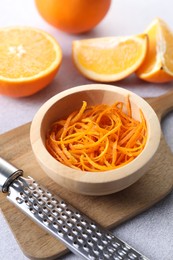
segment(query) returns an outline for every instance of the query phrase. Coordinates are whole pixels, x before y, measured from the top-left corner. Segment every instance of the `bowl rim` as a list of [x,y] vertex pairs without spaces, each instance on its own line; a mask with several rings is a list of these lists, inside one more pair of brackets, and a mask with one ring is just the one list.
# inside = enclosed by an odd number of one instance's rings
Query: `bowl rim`
[[[33,152],[39,162],[40,162],[44,165],[46,169],[50,169],[57,172],[60,177],[70,180],[74,180],[81,183],[106,183],[125,178],[131,175],[135,172],[143,168],[150,160],[154,155],[159,146],[161,134],[161,129],[159,120],[154,110],[143,98],[131,91],[117,86],[106,84],[100,84],[89,84],[73,87],[69,89],[62,91],[46,101],[40,108],[35,115],[32,121],[30,131],[30,140]],[[142,152],[132,161],[128,163],[128,164],[112,170],[106,171],[91,172],[89,171],[76,170],[65,165],[56,160],[47,150],[42,140],[41,135],[41,130],[42,122],[46,112],[57,102],[61,99],[71,94],[74,94],[83,91],[89,91],[100,90],[112,92],[117,93],[124,95],[130,95],[131,98],[135,99],[136,103],[142,110],[147,123],[148,135],[147,142]],[[46,165],[46,161],[50,161],[49,165],[50,166]]]

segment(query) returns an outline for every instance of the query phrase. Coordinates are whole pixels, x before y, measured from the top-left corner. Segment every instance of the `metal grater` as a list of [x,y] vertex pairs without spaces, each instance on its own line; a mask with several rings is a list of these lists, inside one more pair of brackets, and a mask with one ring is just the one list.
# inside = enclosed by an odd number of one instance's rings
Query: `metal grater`
[[115,260],[147,260],[147,258],[138,252],[126,243],[118,238],[85,215],[81,212],[70,205],[61,198],[52,194],[46,189],[38,184],[34,179],[30,177],[26,178],[22,177],[23,171],[18,169],[1,158],[0,159],[0,191],[8,193],[7,198],[35,222],[52,235],[63,243],[74,253],[84,259],[97,260],[104,260],[108,259]]

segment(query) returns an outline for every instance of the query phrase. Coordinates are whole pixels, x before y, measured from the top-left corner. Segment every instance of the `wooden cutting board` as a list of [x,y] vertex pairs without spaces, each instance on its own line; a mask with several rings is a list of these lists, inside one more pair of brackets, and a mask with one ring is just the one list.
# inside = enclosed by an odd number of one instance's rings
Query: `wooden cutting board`
[[[123,191],[111,195],[96,197],[92,197],[74,194],[52,182],[40,168],[35,159],[30,147],[29,134],[30,124],[26,124],[0,136],[0,156],[11,162],[18,167],[23,169],[26,176],[30,175],[41,184],[45,186],[53,192],[59,195],[73,205],[103,226],[111,229],[124,221],[138,214],[147,209],[167,195],[172,190],[173,184],[173,156],[163,136],[162,136],[160,145],[155,157],[152,165],[146,174],[136,183]],[[68,249],[60,242],[48,234],[34,223],[19,210],[14,207],[11,203],[7,201],[5,194],[0,194],[0,207],[14,234],[21,249],[26,256],[32,259],[55,259],[67,253]],[[164,114],[173,108],[173,90],[165,95],[157,98],[152,98],[147,100],[155,110],[160,120]]]

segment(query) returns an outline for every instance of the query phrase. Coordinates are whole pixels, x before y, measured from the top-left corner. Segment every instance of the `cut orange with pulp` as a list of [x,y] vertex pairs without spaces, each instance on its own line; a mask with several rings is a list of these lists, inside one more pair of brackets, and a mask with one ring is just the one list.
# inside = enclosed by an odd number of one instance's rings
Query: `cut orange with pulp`
[[125,37],[109,37],[90,39],[73,41],[72,50],[73,60],[78,70],[85,76],[90,79],[102,82],[111,82],[123,79],[134,72],[140,66],[144,59],[146,54],[147,48],[147,35],[144,34],[140,35]]
[[148,34],[149,41],[149,45],[146,57],[143,63],[136,73],[138,77],[146,81],[151,82],[157,83],[168,82],[172,80],[173,80],[173,34],[170,30],[165,22],[158,18],[157,17],[151,24],[145,32],[146,33]]
[[45,32],[34,28],[26,27],[10,27],[8,28],[1,28],[0,31],[0,54],[1,58],[0,67],[0,94],[16,97],[28,96],[33,94],[40,90],[46,86],[52,81],[56,74],[58,70],[61,63],[62,57],[62,53],[61,48],[55,39]]

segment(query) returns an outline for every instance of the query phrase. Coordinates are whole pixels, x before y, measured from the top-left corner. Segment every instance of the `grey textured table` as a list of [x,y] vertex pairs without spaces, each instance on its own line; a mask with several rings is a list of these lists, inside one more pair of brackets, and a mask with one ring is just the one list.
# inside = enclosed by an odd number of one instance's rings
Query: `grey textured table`
[[[95,30],[87,34],[75,36],[63,33],[48,25],[38,14],[35,8],[33,0],[8,0],[4,1],[0,0],[0,27],[18,25],[27,25],[37,27],[43,29],[53,35],[59,42],[63,50],[64,55],[62,65],[58,74],[50,86],[33,96],[19,99],[14,99],[0,95],[0,134],[25,123],[31,121],[38,108],[49,98],[55,94],[65,89],[75,86],[83,84],[91,83],[91,81],[87,80],[77,72],[72,63],[71,58],[71,40],[77,39],[118,35],[129,35],[141,33],[151,22],[155,17],[159,17],[165,20],[173,30],[172,1],[150,0],[141,1],[133,0],[112,0],[112,5],[110,11],[106,17]],[[113,232],[121,238],[136,248],[152,260],[173,260],[173,241],[172,237],[173,231],[173,193],[170,193],[167,197],[145,212],[116,228]],[[11,260],[15,259],[20,260],[26,259],[16,242],[0,210],[0,260]],[[151,96],[157,96],[173,88],[173,83],[163,84],[150,84],[143,82],[133,76],[114,84],[126,88],[144,97]],[[173,151],[173,113],[169,113],[162,123],[162,129],[172,151]],[[70,253],[68,256],[61,258],[67,260],[80,259]]]

